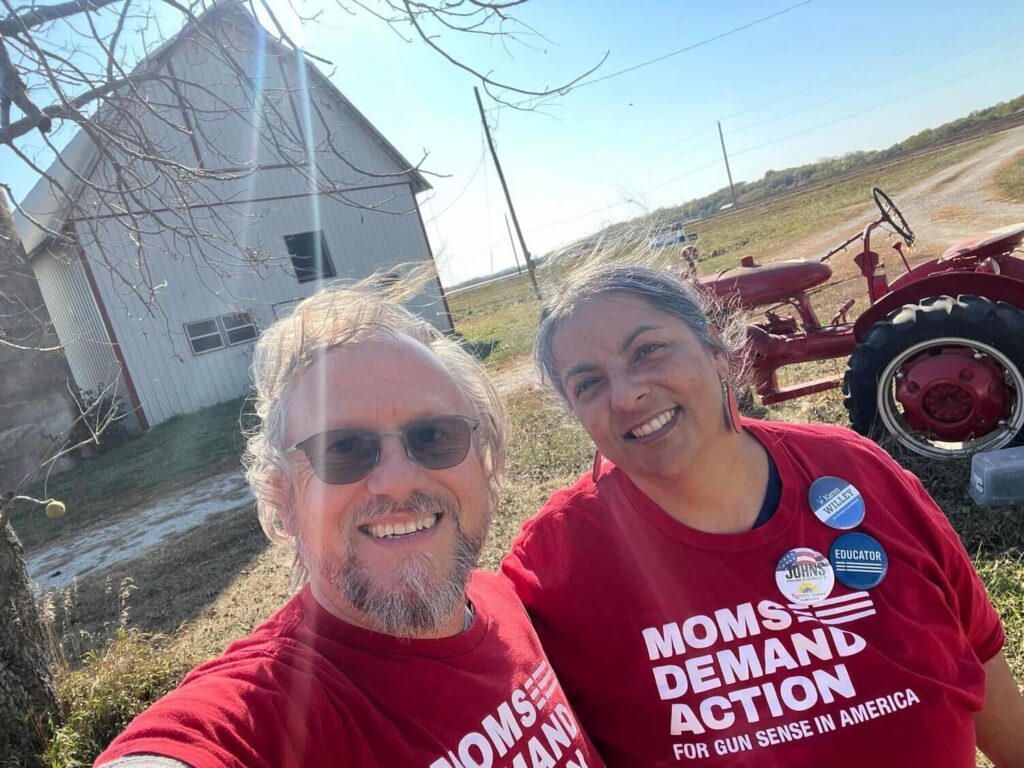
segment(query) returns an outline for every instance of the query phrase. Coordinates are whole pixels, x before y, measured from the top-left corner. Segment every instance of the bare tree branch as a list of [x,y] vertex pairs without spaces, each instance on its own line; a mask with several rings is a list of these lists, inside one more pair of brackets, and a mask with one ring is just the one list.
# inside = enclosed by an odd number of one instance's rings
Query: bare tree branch
[[72,1],[48,6],[35,7],[19,15],[13,9],[9,9],[9,15],[4,18],[0,19],[0,36],[13,34],[24,29],[32,29],[52,21],[73,16],[88,10],[96,10],[121,0],[70,0]]

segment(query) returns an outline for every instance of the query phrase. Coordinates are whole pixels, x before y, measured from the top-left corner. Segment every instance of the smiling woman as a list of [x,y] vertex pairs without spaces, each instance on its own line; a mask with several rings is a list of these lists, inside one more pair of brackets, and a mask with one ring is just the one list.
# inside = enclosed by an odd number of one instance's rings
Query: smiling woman
[[729,384],[730,352],[686,287],[667,274],[635,266],[604,266],[569,281],[543,311],[535,351],[543,378],[558,392],[592,439],[598,452],[592,473],[552,496],[543,510],[525,525],[501,568],[520,594],[584,725],[610,766],[661,765],[688,757],[724,767],[738,751],[765,766],[880,763],[974,766],[976,742],[999,765],[1024,765],[1024,706],[1002,655],[1002,625],[958,538],[919,482],[873,444],[842,428],[751,421],[740,417]]

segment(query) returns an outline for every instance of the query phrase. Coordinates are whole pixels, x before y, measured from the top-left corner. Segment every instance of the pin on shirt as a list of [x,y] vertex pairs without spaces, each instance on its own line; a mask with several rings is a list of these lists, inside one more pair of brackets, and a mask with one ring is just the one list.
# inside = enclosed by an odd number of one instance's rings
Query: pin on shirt
[[780,591],[787,600],[797,604],[810,605],[826,599],[832,591],[835,583],[835,574],[829,560],[816,550],[801,547],[792,549],[785,553],[776,566],[776,582]]
[[874,538],[864,533],[852,532],[838,537],[831,546],[829,560],[839,581],[851,589],[860,590],[873,588],[879,585],[886,576],[888,568],[888,557],[882,545]]
[[854,485],[838,477],[824,476],[814,481],[809,489],[808,498],[811,509],[819,520],[830,527],[842,530],[849,530],[860,524],[865,516],[865,507],[863,497]]

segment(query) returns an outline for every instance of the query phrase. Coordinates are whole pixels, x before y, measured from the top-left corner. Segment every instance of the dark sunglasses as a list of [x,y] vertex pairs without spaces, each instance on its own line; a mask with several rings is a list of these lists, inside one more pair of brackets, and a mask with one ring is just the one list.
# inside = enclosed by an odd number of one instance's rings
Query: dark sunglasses
[[288,448],[286,452],[300,450],[305,454],[316,476],[323,482],[329,484],[348,484],[357,482],[365,477],[379,461],[382,437],[399,436],[409,459],[428,469],[441,470],[453,467],[465,460],[470,448],[473,433],[479,425],[478,420],[462,416],[452,415],[427,418],[411,423],[400,431],[384,432],[356,429],[337,429],[314,435]]

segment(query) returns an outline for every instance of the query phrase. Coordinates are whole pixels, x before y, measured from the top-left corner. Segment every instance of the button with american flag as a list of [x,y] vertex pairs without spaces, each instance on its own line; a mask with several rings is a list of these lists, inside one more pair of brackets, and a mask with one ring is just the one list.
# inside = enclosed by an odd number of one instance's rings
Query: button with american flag
[[792,549],[785,553],[776,566],[776,582],[781,593],[790,601],[804,605],[811,605],[827,598],[832,591],[835,583],[835,576],[831,563],[820,553],[813,549],[801,547]]

